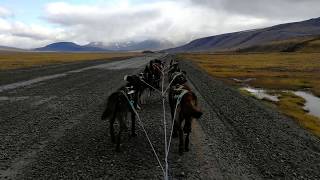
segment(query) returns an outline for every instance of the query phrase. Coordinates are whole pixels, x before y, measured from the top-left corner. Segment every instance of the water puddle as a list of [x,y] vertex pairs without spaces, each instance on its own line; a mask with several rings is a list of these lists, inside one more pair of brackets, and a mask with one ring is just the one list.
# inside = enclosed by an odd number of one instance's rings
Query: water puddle
[[279,100],[279,96],[275,95],[268,94],[268,92],[264,89],[257,89],[250,87],[243,87],[245,88],[240,88],[245,90],[247,91],[253,95],[257,98],[262,100],[263,99],[270,100],[268,101],[278,102]]
[[256,80],[256,78],[248,78],[242,79],[236,78],[232,78],[232,80],[238,83],[242,83],[243,84]]
[[[283,92],[291,92],[298,96],[303,98],[306,101],[303,108],[304,110],[308,111],[308,114],[315,116],[320,118],[320,98],[316,96],[311,93],[303,91],[289,91],[285,90],[287,91],[280,91]],[[245,88],[240,88],[247,91],[254,96],[259,99],[266,99],[274,102],[278,102],[279,100],[279,95],[274,95],[268,94],[268,91],[264,89],[258,89],[250,87],[243,87]]]
[[312,115],[320,118],[320,98],[310,93],[302,91],[295,91],[294,94],[301,97],[305,99],[306,101],[304,108],[308,113]]

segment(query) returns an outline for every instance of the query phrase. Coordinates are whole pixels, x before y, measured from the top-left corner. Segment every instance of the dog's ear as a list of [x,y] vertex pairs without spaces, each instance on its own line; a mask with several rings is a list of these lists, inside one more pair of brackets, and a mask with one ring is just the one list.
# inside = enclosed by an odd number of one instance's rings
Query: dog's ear
[[127,81],[128,77],[128,75],[125,75],[124,78],[125,81]]

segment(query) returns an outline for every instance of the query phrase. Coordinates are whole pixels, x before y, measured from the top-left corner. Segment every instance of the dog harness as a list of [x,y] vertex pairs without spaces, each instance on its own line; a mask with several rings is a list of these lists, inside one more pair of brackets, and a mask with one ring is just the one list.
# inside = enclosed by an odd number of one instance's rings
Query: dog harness
[[179,85],[179,87],[173,90],[178,91],[180,91],[180,94],[175,95],[174,98],[177,99],[177,103],[181,103],[180,102],[184,95],[188,93],[189,91],[185,89],[183,89],[183,86]]
[[135,92],[134,88],[133,87],[133,86],[129,87],[125,87],[125,89],[120,91],[122,92],[121,93],[125,96],[128,101],[131,107],[132,106],[133,108],[134,104],[133,95]]

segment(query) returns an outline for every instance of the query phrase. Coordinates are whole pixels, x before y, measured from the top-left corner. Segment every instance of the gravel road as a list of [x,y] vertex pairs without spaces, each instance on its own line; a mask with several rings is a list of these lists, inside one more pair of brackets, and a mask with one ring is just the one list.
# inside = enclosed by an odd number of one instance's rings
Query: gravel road
[[[0,179],[163,179],[163,174],[140,127],[137,128],[137,137],[131,138],[125,132],[120,154],[115,152],[108,133],[108,122],[99,120],[107,97],[120,86],[125,83],[122,78],[126,74],[133,74],[141,70],[144,64],[154,57],[143,57],[127,60],[99,61],[83,62],[0,72],[0,77]],[[282,115],[275,110],[264,105],[252,98],[243,96],[231,87],[209,76],[190,62],[186,61],[182,63],[182,68],[187,71],[190,83],[198,96],[204,115],[200,120],[193,122],[190,151],[182,156],[178,155],[177,139],[173,140],[169,158],[169,171],[171,179],[320,179],[320,140],[302,129],[292,120]],[[154,93],[150,97],[145,96],[146,102],[139,113],[149,135],[161,160],[164,158],[164,135],[162,117],[163,108],[159,96]],[[168,112],[165,117],[170,121],[170,116]]]

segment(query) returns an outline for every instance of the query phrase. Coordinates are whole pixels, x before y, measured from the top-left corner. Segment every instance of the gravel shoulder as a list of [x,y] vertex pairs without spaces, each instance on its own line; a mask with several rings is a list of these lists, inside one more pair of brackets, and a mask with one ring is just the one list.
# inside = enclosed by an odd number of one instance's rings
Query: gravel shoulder
[[[142,69],[127,61],[128,66],[113,64],[112,68],[92,68],[65,76],[48,80],[8,91],[0,92],[0,124],[0,178],[25,179],[163,179],[163,174],[140,127],[137,127],[137,137],[129,138],[129,133],[123,133],[124,141],[121,148],[122,152],[116,153],[108,132],[108,122],[99,120],[106,100],[109,95],[124,83],[122,79],[125,74],[134,74]],[[232,88],[209,76],[190,62],[186,61],[182,63],[182,68],[187,71],[191,85],[198,96],[204,115],[199,121],[193,121],[190,151],[182,156],[178,156],[178,140],[174,138],[169,156],[170,178],[177,179],[320,179],[320,144],[319,140],[299,127],[295,122],[251,98],[243,96]],[[150,97],[145,95],[146,103],[140,112],[140,116],[160,158],[164,159],[164,138],[162,110],[162,106],[159,95],[153,93]],[[44,74],[32,74],[32,78],[42,75],[59,73],[89,67],[81,64],[75,68],[61,66],[62,71],[40,70]],[[168,104],[166,118],[170,124],[170,118]],[[102,65],[100,61],[96,63],[88,66]],[[141,61],[135,65],[141,65]]]

